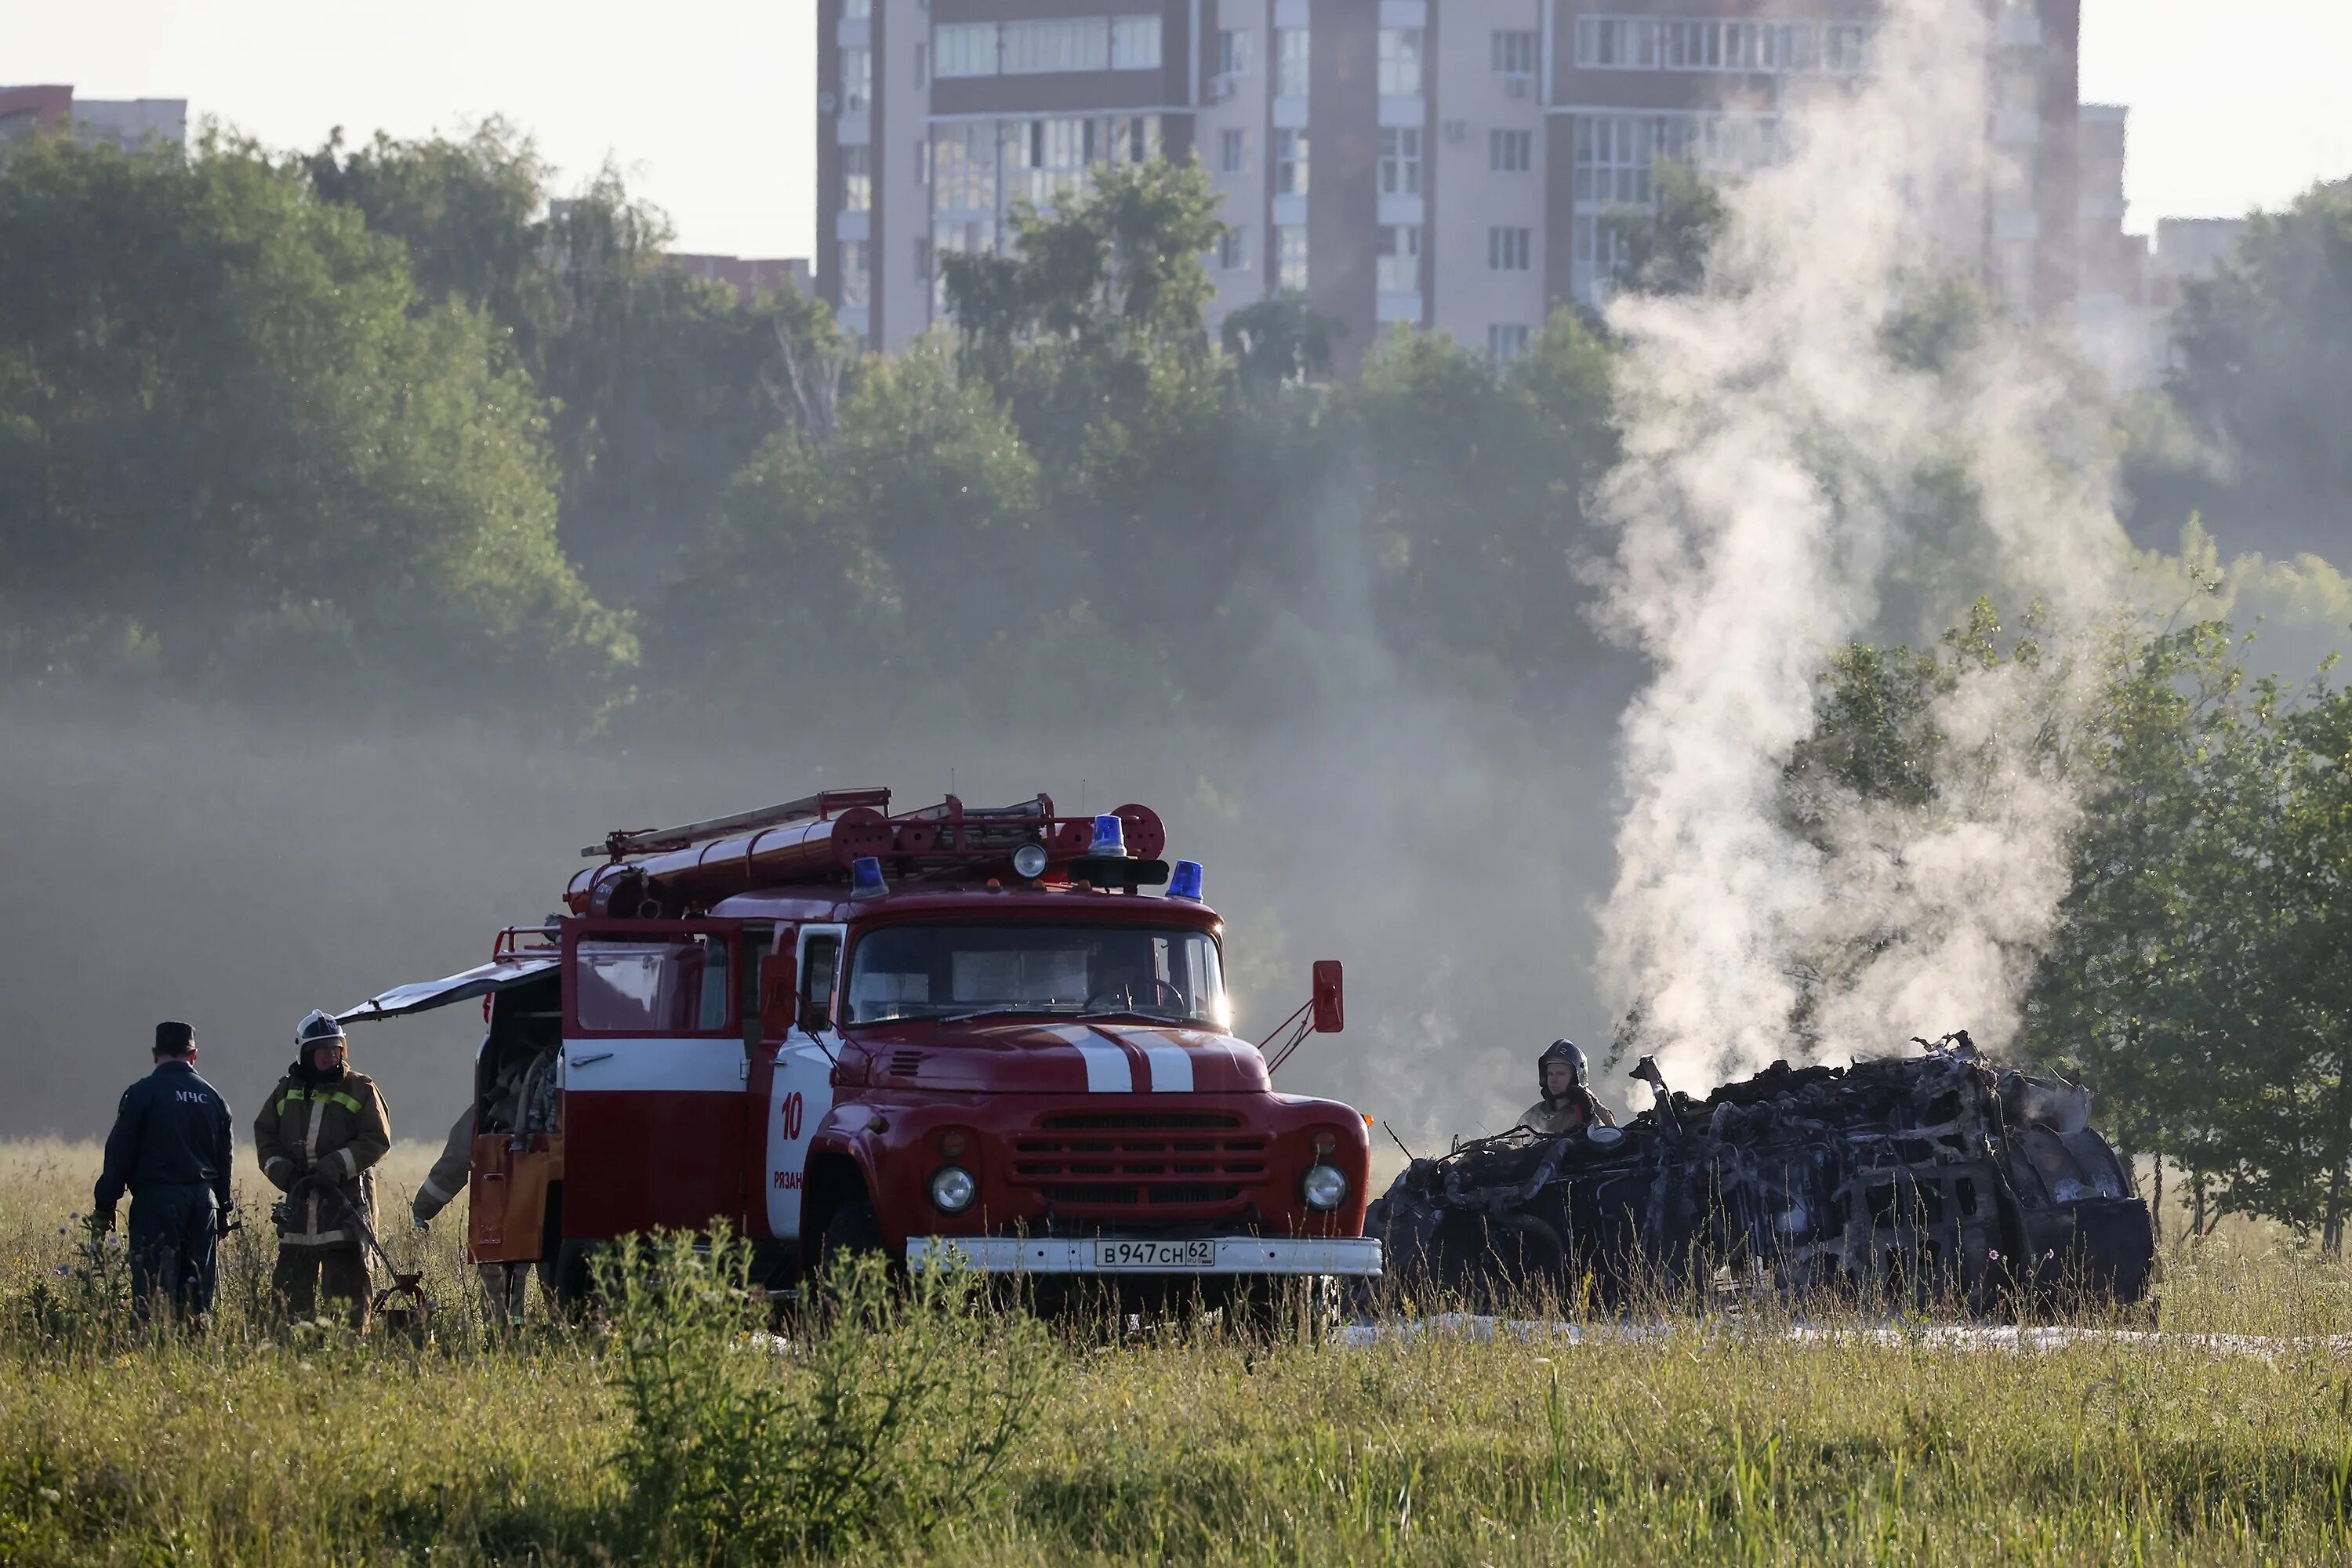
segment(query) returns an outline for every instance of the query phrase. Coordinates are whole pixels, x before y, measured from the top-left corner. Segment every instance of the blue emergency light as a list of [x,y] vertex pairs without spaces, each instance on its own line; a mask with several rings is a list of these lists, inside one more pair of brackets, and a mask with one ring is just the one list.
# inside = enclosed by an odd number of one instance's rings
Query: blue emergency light
[[874,857],[860,857],[852,863],[852,899],[863,900],[885,895],[887,889],[880,860]]
[[1093,838],[1087,853],[1091,857],[1126,858],[1128,852],[1125,843],[1122,819],[1118,815],[1102,815],[1095,816]]
[[1168,897],[1198,902],[1202,899],[1202,868],[1200,862],[1181,859],[1174,866],[1168,889]]

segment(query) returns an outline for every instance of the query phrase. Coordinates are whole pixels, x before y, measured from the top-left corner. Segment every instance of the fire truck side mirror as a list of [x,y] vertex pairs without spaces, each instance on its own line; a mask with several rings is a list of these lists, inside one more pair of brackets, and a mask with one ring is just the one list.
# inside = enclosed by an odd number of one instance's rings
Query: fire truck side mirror
[[794,1024],[797,1007],[797,966],[795,955],[790,952],[773,952],[761,957],[759,991],[761,1037],[768,1038],[782,1038]]
[[1321,960],[1313,963],[1312,1008],[1314,1030],[1318,1033],[1336,1034],[1344,1030],[1344,988],[1342,966],[1338,960]]

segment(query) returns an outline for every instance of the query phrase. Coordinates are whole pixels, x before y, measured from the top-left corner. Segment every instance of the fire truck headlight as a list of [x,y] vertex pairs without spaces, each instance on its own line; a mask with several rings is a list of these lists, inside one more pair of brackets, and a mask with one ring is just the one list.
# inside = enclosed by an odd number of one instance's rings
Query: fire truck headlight
[[977,1194],[976,1182],[969,1172],[958,1166],[950,1165],[941,1168],[931,1177],[929,1189],[931,1199],[937,1208],[947,1214],[961,1214],[971,1206]]
[[1338,1209],[1348,1196],[1349,1184],[1346,1175],[1332,1165],[1317,1163],[1306,1173],[1301,1184],[1302,1196],[1311,1208],[1327,1212]]
[[1048,865],[1048,855],[1044,846],[1034,844],[1023,844],[1013,851],[1012,862],[1015,873],[1025,879],[1034,880],[1043,874]]

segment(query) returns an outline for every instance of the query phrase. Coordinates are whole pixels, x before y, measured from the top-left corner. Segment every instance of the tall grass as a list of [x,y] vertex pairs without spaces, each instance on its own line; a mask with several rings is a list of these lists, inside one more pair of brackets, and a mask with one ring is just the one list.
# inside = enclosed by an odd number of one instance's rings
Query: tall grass
[[[1580,1335],[1442,1327],[1433,1300],[1397,1303],[1408,1328],[1352,1347],[1328,1336],[1244,1332],[1211,1315],[1135,1328],[982,1315],[967,1294],[928,1302],[878,1293],[835,1318],[772,1321],[736,1284],[726,1249],[648,1256],[604,1319],[576,1329],[536,1316],[516,1335],[478,1321],[446,1225],[429,1239],[432,1279],[448,1309],[432,1342],[280,1328],[232,1304],[208,1336],[46,1333],[29,1329],[24,1305],[75,1260],[93,1149],[0,1152],[0,1563],[568,1563],[822,1560],[958,1563],[2341,1563],[2352,1559],[2352,1356],[2302,1339],[2352,1331],[2352,1272],[2254,1233],[2167,1252],[2161,1306],[2121,1327],[2274,1336],[2260,1352],[2102,1334],[2023,1355],[1940,1342],[1924,1316],[1851,1304],[1657,1298],[1628,1325],[1570,1312]],[[679,1415],[689,1441],[715,1434],[730,1470],[723,1488],[664,1496],[651,1475],[664,1363],[632,1359],[633,1331],[677,1332],[683,1281],[712,1292],[703,1326],[663,1352],[690,1401],[710,1376],[758,1395],[762,1423]],[[968,1490],[956,1484],[992,1429],[1013,1433]],[[815,1465],[839,1463],[889,1484],[810,1482]],[[811,1499],[825,1489],[852,1501],[819,1528]],[[268,1258],[261,1247],[229,1268],[225,1296]],[[1530,1299],[1509,1310],[1549,1324],[1563,1303]]]

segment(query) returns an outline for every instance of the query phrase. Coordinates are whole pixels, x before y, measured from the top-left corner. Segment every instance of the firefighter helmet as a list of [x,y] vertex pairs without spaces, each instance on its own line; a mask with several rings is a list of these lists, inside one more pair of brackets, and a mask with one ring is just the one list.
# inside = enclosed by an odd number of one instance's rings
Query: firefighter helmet
[[344,1029],[333,1016],[322,1011],[314,1009],[305,1016],[298,1026],[298,1048],[305,1053],[330,1042],[346,1042]]
[[1570,1065],[1573,1087],[1584,1087],[1588,1079],[1588,1065],[1584,1052],[1570,1039],[1556,1039],[1539,1057],[1538,1067],[1538,1090],[1540,1096],[1548,1101],[1552,1096],[1547,1080],[1546,1068],[1550,1062],[1557,1060],[1566,1061]]

